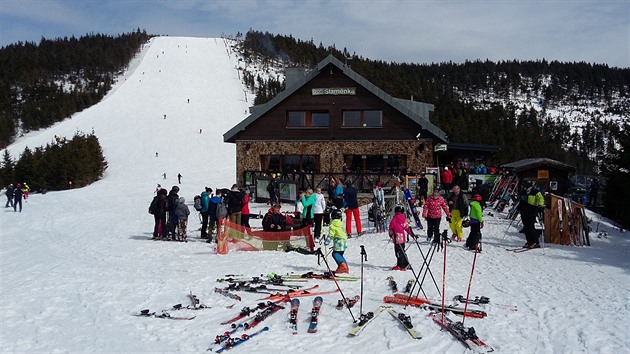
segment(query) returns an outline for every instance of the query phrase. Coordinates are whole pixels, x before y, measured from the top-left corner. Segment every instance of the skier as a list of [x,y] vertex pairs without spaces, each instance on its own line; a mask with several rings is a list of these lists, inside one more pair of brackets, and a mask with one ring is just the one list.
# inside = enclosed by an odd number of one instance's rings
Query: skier
[[384,213],[385,209],[384,196],[384,192],[382,188],[382,182],[379,181],[373,191],[374,197],[374,206],[375,210],[374,214],[374,221],[376,226],[377,232],[381,232],[386,231],[382,228],[384,228]]
[[314,235],[315,239],[319,239],[321,232],[324,220],[324,216],[326,209],[326,201],[321,188],[317,187],[315,190],[315,195],[316,199],[315,204],[313,209],[314,219]]
[[395,214],[389,224],[389,235],[393,242],[397,263],[392,269],[395,270],[406,270],[409,265],[405,251],[405,245],[407,241],[407,235],[413,235],[412,231],[408,223],[404,213],[405,211],[403,206],[396,206],[394,210]]
[[[212,189],[208,187],[205,187],[205,190],[200,194],[201,198],[201,203],[202,207],[200,211],[202,222],[201,230],[201,234],[200,239],[209,239],[208,232],[208,221],[210,213],[209,212],[209,204],[210,200],[209,193],[212,193]],[[215,209],[216,211],[216,206]]]
[[544,212],[545,202],[544,198],[539,190],[534,185],[530,180],[524,186],[526,189],[527,197],[526,202],[521,210],[521,214],[524,226],[524,231],[526,236],[527,242],[522,248],[539,248],[540,246],[538,241],[539,235],[534,225],[535,225],[537,215]]
[[173,186],[171,190],[168,195],[168,203],[169,201],[168,214],[167,230],[166,234],[167,238],[170,236],[171,240],[176,240],[176,231],[178,223],[176,209],[179,202],[179,197],[178,193],[180,189],[176,186]]
[[[472,197],[472,201],[470,203],[470,233],[466,241],[465,247],[471,250],[476,250],[479,242],[481,238],[481,230],[484,226],[484,223],[482,215],[482,205],[481,207],[482,198],[480,194],[476,194]],[[478,251],[481,251],[481,247],[480,245]]]
[[178,184],[181,184],[181,180],[183,176],[182,176],[179,172],[177,176],[178,180]]
[[17,210],[17,206],[19,203],[19,210],[21,213],[22,209],[22,205],[23,191],[21,187],[20,183],[17,183],[14,189],[13,198],[13,204],[14,212],[18,211]]
[[463,193],[458,185],[453,185],[452,189],[452,193],[448,196],[447,201],[451,214],[450,229],[452,230],[453,234],[452,238],[458,242],[462,242],[464,234],[463,232],[462,225],[463,218],[468,217],[468,203],[467,199]]
[[166,212],[168,208],[168,204],[167,189],[160,189],[157,194],[156,199],[156,208],[154,214],[155,226],[154,224],[153,240],[162,239],[166,230],[166,224],[165,226],[166,216]]
[[447,222],[451,222],[451,214],[444,199],[440,194],[438,189],[434,189],[432,195],[428,198],[427,198],[424,206],[422,215],[427,222],[427,238],[433,237],[434,241],[440,243],[440,236],[439,227],[442,216],[442,209],[445,213]]
[[[213,236],[214,230],[218,220],[217,211],[218,205],[223,202],[222,192],[219,188],[216,192],[216,195],[212,195],[209,199],[208,210],[208,219],[207,236],[208,240],[207,243],[213,243]],[[212,190],[213,189],[209,188],[209,193],[212,194]]]
[[360,212],[358,202],[358,193],[357,189],[353,187],[351,182],[349,180],[345,182],[346,188],[343,195],[343,205],[345,209],[346,219],[346,232],[349,238],[352,230],[352,219],[354,217],[357,234],[359,236],[363,235],[363,233],[360,216]]
[[9,184],[7,187],[5,194],[7,198],[7,202],[6,203],[5,208],[12,207],[13,207],[13,199],[14,189],[13,184]]
[[177,232],[177,241],[187,241],[187,226],[188,218],[190,211],[187,205],[185,205],[185,198],[180,196],[178,205],[175,209],[176,219],[178,223]]
[[25,201],[28,199],[29,191],[30,191],[30,187],[24,182],[22,187],[23,197]]
[[167,177],[166,173],[163,173],[163,179],[166,179]]
[[442,185],[446,193],[447,192],[451,189],[451,184],[453,180],[453,175],[449,169],[448,167],[444,167],[441,178]]
[[333,244],[333,249],[332,256],[337,264],[337,268],[334,273],[338,274],[349,273],[347,262],[343,255],[347,248],[347,234],[343,231],[342,217],[342,213],[339,209],[334,209],[331,214],[331,222],[329,228],[329,234],[325,241],[325,245]]

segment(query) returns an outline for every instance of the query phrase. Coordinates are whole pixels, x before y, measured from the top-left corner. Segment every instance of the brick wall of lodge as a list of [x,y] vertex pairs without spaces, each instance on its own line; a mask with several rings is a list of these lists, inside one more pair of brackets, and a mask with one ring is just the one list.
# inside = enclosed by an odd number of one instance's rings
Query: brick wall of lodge
[[407,173],[416,173],[426,170],[424,168],[433,166],[433,144],[431,140],[421,141],[414,140],[412,141],[297,141],[267,141],[263,142],[257,141],[240,141],[236,143],[236,180],[239,185],[243,185],[243,175],[245,171],[262,171],[261,155],[320,155],[320,172],[340,172],[344,162],[343,155],[407,155]]

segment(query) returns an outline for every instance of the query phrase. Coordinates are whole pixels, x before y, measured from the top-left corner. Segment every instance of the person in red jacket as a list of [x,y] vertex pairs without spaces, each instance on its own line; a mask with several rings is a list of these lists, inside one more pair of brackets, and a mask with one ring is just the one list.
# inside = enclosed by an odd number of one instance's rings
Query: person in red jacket
[[442,185],[443,189],[447,192],[450,191],[451,187],[451,183],[453,182],[453,175],[451,171],[450,171],[448,167],[444,167],[441,178],[442,180]]
[[395,206],[395,213],[389,225],[389,235],[393,242],[397,263],[392,269],[405,271],[409,265],[408,259],[405,250],[405,246],[407,239],[407,235],[414,236],[404,213],[404,207],[400,206]]
[[433,235],[433,241],[439,243],[440,239],[439,227],[442,216],[442,209],[446,215],[446,220],[450,222],[451,215],[448,207],[444,199],[439,193],[439,189],[434,189],[432,195],[428,197],[423,208],[422,217],[427,220],[427,238],[430,239]]
[[247,228],[251,228],[251,227],[249,223],[250,213],[249,205],[250,197],[248,191],[243,189],[240,189],[243,194],[243,206],[241,210],[241,225],[247,227]]

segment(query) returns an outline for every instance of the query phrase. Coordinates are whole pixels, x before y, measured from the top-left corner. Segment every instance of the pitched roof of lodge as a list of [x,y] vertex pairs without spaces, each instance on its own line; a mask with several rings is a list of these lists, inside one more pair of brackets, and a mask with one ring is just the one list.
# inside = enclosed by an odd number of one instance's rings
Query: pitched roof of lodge
[[316,68],[308,73],[303,78],[281,92],[275,97],[267,103],[251,107],[251,115],[246,118],[224,134],[224,142],[235,142],[238,133],[245,130],[248,126],[274,107],[319,75],[322,70],[330,64],[335,66],[351,79],[415,122],[440,140],[446,142],[448,139],[445,133],[439,128],[429,121],[429,115],[434,109],[433,104],[395,98],[386,93],[337,59],[331,54],[317,64]]
[[575,167],[561,162],[559,161],[547,158],[529,158],[512,162],[501,166],[505,168],[512,168],[518,172],[532,168],[544,166],[552,167],[563,170],[572,171],[574,172],[576,169]]

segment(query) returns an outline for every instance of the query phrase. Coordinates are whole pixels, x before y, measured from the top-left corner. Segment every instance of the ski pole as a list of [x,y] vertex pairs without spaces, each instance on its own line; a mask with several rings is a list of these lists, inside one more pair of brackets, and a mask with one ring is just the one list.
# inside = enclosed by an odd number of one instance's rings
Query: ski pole
[[[425,264],[426,265],[426,269],[424,270],[424,274],[422,280],[420,281],[419,285],[421,288],[428,272],[433,281],[437,291],[439,295],[441,295],[440,291],[434,276],[430,268],[430,264],[434,253],[437,246],[432,245],[430,249],[428,251],[426,257],[425,256],[416,238],[416,244],[422,257],[423,257],[423,268]],[[430,258],[429,255],[430,252],[432,252],[430,256]],[[427,263],[427,258],[429,258],[429,259]],[[421,271],[422,273],[422,267],[421,269],[420,273]]]
[[361,291],[360,300],[360,315],[362,315],[363,290],[364,288],[364,259],[367,263],[367,254],[363,245],[360,246],[361,250],[361,286],[360,293]]
[[[350,313],[354,323],[358,322],[355,318],[349,305],[347,299],[343,293],[340,286],[335,277],[335,276],[328,263],[326,257],[323,257],[324,262],[328,270],[340,293],[344,302]],[[319,247],[317,251],[318,255],[322,255],[321,247],[320,249]]]
[[463,325],[466,317],[466,313],[469,300],[471,286],[472,284],[473,275],[477,256],[479,245],[479,243],[477,243],[474,255],[471,271],[468,288],[467,292],[466,299],[462,321],[462,325]]
[[444,254],[443,261],[443,271],[442,298],[442,305],[441,309],[442,315],[442,326],[446,325],[445,324],[445,289],[446,271],[447,249],[447,237],[443,240],[444,244],[443,249]]

